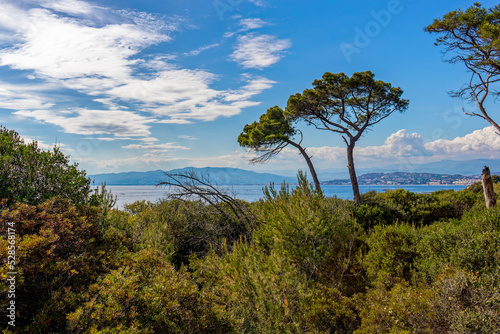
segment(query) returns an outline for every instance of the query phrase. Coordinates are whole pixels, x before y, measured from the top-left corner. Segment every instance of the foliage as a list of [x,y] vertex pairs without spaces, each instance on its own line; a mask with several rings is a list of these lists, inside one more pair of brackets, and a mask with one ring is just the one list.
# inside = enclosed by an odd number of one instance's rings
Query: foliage
[[[247,147],[258,153],[262,153],[261,155],[249,160],[254,163],[260,163],[268,160],[279,153],[287,146],[291,145],[297,148],[307,163],[316,188],[319,192],[321,188],[316,172],[311,160],[311,157],[307,154],[306,149],[301,146],[302,140],[302,132],[297,129],[292,127],[291,122],[286,118],[282,109],[277,106],[269,109],[266,114],[261,115],[259,122],[255,122],[249,125],[245,125],[243,132],[239,135],[238,140],[240,146]],[[292,137],[299,132],[301,139],[299,142],[292,140]]]
[[[4,332],[33,333],[75,332],[106,333],[469,333],[499,333],[500,322],[500,208],[486,210],[481,191],[440,191],[429,194],[416,194],[402,190],[364,194],[362,205],[334,198],[327,198],[310,184],[304,174],[299,173],[297,186],[265,187],[263,200],[251,204],[236,200],[202,178],[188,175],[170,181],[178,190],[173,198],[155,203],[140,201],[126,206],[125,210],[112,209],[115,198],[103,187],[78,198],[81,188],[77,181],[67,192],[75,198],[54,197],[47,189],[56,189],[60,180],[54,176],[48,179],[53,184],[36,197],[22,196],[24,201],[36,201],[49,195],[53,198],[34,205],[18,202],[22,197],[3,198],[0,203],[0,252],[3,259],[0,274],[4,280],[8,272],[8,227],[16,226],[16,329],[3,327]],[[19,140],[17,146],[32,153],[34,161],[45,155],[34,146],[29,149]],[[0,290],[0,307],[6,308],[8,288],[5,284]]]
[[352,331],[357,321],[353,300],[344,296],[335,288],[327,288],[306,278],[281,250],[265,252],[255,246],[240,242],[232,251],[221,258],[212,253],[202,261],[197,260],[192,263],[198,283],[207,291],[216,297],[216,302],[223,315],[229,319],[238,333],[259,333],[338,332],[343,333]]
[[[117,248],[113,240],[105,240],[101,234],[102,216],[96,208],[83,205],[74,206],[66,200],[55,198],[35,206],[24,204],[16,204],[0,213],[0,232],[3,237],[0,241],[0,251],[2,260],[1,277],[5,280],[9,271],[7,259],[8,245],[7,232],[8,228],[15,228],[16,269],[17,273],[16,286],[16,310],[18,314],[15,326],[26,333],[45,333],[65,329],[64,314],[75,308],[80,301],[80,294],[84,292],[91,283],[112,264],[113,250]],[[3,309],[7,300],[6,295],[6,286],[2,285],[0,292],[0,302]]]
[[67,157],[56,146],[52,151],[44,151],[39,148],[36,141],[27,145],[15,131],[0,127],[0,198],[7,198],[9,204],[20,202],[36,205],[55,196],[72,200],[74,204],[86,202],[90,193],[90,179],[86,178],[85,172],[78,170],[76,164],[70,165]]
[[492,274],[497,268],[500,258],[500,210],[487,210],[481,207],[465,214],[462,220],[439,224],[435,224],[422,229],[422,235],[416,247],[419,257],[415,264],[417,270],[415,276],[420,280],[432,281],[447,265],[473,272],[477,272],[486,275]]
[[265,250],[279,250],[308,277],[328,282],[345,293],[351,294],[358,291],[363,285],[361,278],[362,274],[358,260],[359,253],[363,247],[362,237],[363,231],[354,221],[346,202],[335,198],[327,199],[311,188],[304,175],[299,174],[297,187],[291,191],[284,185],[279,192],[272,187],[265,189],[266,200],[259,203],[256,207],[261,226],[254,232],[254,243]]
[[358,322],[355,310],[355,293],[364,290],[363,275],[359,259],[363,244],[360,238],[362,231],[352,219],[345,202],[337,199],[327,199],[313,189],[302,174],[298,186],[291,191],[285,184],[279,191],[272,186],[266,189],[266,199],[256,204],[255,209],[259,224],[250,243],[242,241],[235,245],[232,252],[227,252],[221,257],[212,253],[202,260],[194,260],[191,264],[200,285],[219,298],[218,303],[238,331],[244,333],[305,332],[352,332]]
[[372,284],[360,308],[362,323],[357,332],[362,333],[382,332],[407,333],[498,333],[500,318],[500,273],[498,264],[500,260],[500,210],[496,209],[487,210],[484,206],[478,206],[466,212],[460,220],[440,222],[419,228],[406,225],[377,226],[366,242],[370,248],[364,260]]
[[398,223],[405,223],[417,226],[428,225],[434,222],[439,221],[447,220],[451,218],[461,218],[464,212],[471,208],[482,200],[484,202],[483,197],[471,191],[464,191],[442,190],[427,194],[418,194],[401,189],[391,190],[384,193],[369,192],[362,195],[363,204],[355,208],[355,215],[359,222],[367,229],[372,228],[377,225],[388,225]]
[[500,315],[500,293],[498,282],[494,282],[489,278],[480,278],[477,274],[447,266],[431,285],[411,285],[404,281],[398,283],[389,289],[381,284],[366,293],[366,297],[360,307],[362,324],[354,333],[499,333]]
[[327,130],[341,134],[347,146],[348,165],[354,196],[354,201],[359,204],[361,200],[354,165],[353,151],[356,143],[367,129],[378,123],[396,111],[403,112],[407,109],[409,101],[401,98],[403,92],[400,88],[392,87],[390,83],[386,83],[380,80],[376,81],[372,72],[356,72],[350,77],[342,73],[335,74],[327,72],[322,78],[313,82],[313,88],[304,90],[302,94],[298,93],[289,97],[284,116],[294,120],[303,120],[321,130]]
[[228,322],[223,319],[219,319],[211,307],[210,296],[204,293],[200,294],[195,284],[191,281],[188,273],[184,271],[177,272],[168,262],[168,258],[158,251],[153,249],[145,249],[133,255],[125,266],[113,271],[100,279],[89,288],[85,304],[68,316],[71,330],[89,331],[95,333],[164,333],[228,333],[232,330]]
[[[149,247],[153,247],[171,256],[171,261],[178,267],[187,263],[191,253],[203,258],[212,246],[220,255],[222,244],[226,243],[230,246],[242,236],[251,236],[251,228],[245,220],[241,221],[225,203],[219,203],[216,208],[199,201],[170,200],[153,203],[139,201],[126,206],[126,212],[116,210],[110,211],[108,222],[113,229],[122,235],[123,239],[129,250],[135,252]],[[240,202],[238,204],[247,207],[248,203]]]
[[446,333],[448,332],[442,329],[437,322],[432,302],[435,297],[434,291],[426,286],[410,286],[407,282],[403,280],[389,289],[384,285],[381,284],[366,293],[365,298],[359,305],[362,321],[361,325],[354,333],[362,334],[377,333]]
[[365,256],[363,261],[369,277],[375,282],[391,286],[399,281],[404,280],[408,281],[411,277],[411,270],[415,259],[417,255],[415,248],[415,244],[417,239],[417,234],[415,229],[408,225],[392,225],[384,227],[378,225],[369,237],[367,241],[369,251]]
[[285,117],[282,109],[276,106],[268,109],[266,113],[260,116],[259,122],[254,122],[249,125],[245,125],[243,131],[238,137],[238,142],[241,146],[250,148],[258,152],[263,152],[264,154],[252,160],[252,162],[263,162],[278,154],[292,141],[292,137],[297,133],[297,129],[293,128],[290,123]]

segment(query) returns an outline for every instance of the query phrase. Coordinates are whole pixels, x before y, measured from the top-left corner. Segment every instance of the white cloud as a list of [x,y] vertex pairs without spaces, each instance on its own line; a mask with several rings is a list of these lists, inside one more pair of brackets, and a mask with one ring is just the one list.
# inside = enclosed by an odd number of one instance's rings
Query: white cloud
[[143,104],[144,109],[156,115],[169,118],[165,120],[159,120],[158,123],[177,124],[188,124],[192,120],[211,121],[219,117],[229,117],[239,114],[243,108],[258,105],[258,102],[248,101],[252,97],[259,94],[264,90],[271,88],[275,82],[262,77],[254,77],[246,75],[242,78],[248,83],[237,90],[218,91],[210,88],[211,82],[215,80],[216,76],[208,72],[197,70],[173,70],[160,73],[156,78],[149,80],[136,79],[125,85],[110,90],[109,95],[125,100],[132,100]]
[[[356,167],[366,167],[383,166],[397,163],[401,164],[414,165],[449,159],[465,160],[483,158],[498,158],[500,154],[500,137],[493,127],[488,127],[463,136],[450,140],[439,139],[425,144],[422,136],[417,133],[408,133],[404,128],[390,135],[382,146],[356,147],[354,152]],[[306,151],[312,158],[312,162],[317,169],[346,167],[346,146],[324,146],[322,147],[306,147]],[[285,165],[294,165],[298,168],[307,168],[297,149],[288,147],[266,164],[269,169],[281,169]]]
[[433,154],[424,147],[424,141],[421,135],[417,133],[413,133],[409,134],[405,129],[402,129],[393,134],[386,139],[385,145],[379,146],[373,146],[362,148],[358,148],[356,151],[357,155],[364,157],[384,158],[397,157],[420,156],[430,156]]
[[149,150],[155,153],[160,152],[178,151],[181,150],[189,150],[190,148],[182,146],[176,145],[175,144],[177,143],[165,143],[161,144],[147,144],[143,145],[139,144],[132,144],[124,146],[121,148],[128,149],[145,150]]
[[268,24],[268,23],[259,18],[248,18],[246,19],[240,19],[239,24],[242,28],[243,29],[239,31],[246,31],[254,29],[258,29],[263,27]]
[[218,43],[214,43],[214,44],[203,46],[197,49],[187,53],[184,53],[184,55],[189,56],[196,56],[200,54],[201,52],[217,47],[221,45]]
[[248,35],[238,36],[237,43],[234,51],[230,56],[231,60],[238,63],[244,68],[249,68],[262,69],[270,66],[278,62],[284,55],[285,50],[291,47],[291,41],[287,39],[278,39],[276,36],[266,35],[246,34]]
[[70,14],[90,14],[93,10],[92,6],[85,2],[77,0],[60,0],[56,1],[46,1],[41,4],[41,6],[46,8],[56,10],[54,11],[62,12]]
[[131,79],[125,84],[107,91],[109,95],[118,98],[126,100],[133,100],[146,103],[158,105],[167,105],[182,104],[182,102],[187,102],[193,105],[218,97],[221,92],[209,88],[209,84],[217,77],[208,72],[197,70],[173,70],[160,72],[157,77],[148,80],[138,79]]
[[185,135],[181,135],[177,137],[181,139],[192,140],[197,140],[199,139],[193,136]]
[[[161,18],[147,13],[121,10],[114,11],[79,0],[45,0],[41,2],[31,1],[20,5],[10,1],[4,1],[0,15],[0,39],[6,31],[11,38],[0,41],[10,46],[0,49],[0,66],[28,72],[25,77],[44,82],[46,86],[55,85],[85,94],[95,102],[102,103],[104,110],[94,107],[90,110],[81,109],[71,116],[63,114],[69,103],[75,103],[70,107],[82,107],[75,101],[57,101],[43,91],[18,91],[0,86],[0,107],[17,110],[16,114],[59,126],[66,132],[78,134],[98,133],[110,135],[114,138],[149,138],[150,123],[185,124],[195,121],[210,121],[239,114],[242,109],[260,104],[250,100],[264,90],[271,88],[274,82],[265,78],[244,76],[242,87],[234,89],[213,89],[214,82],[220,77],[205,70],[181,68],[172,63],[177,57],[167,54],[146,55],[145,50],[154,45],[171,41],[171,32],[180,30],[183,20],[179,18]],[[240,38],[240,49],[233,53],[233,58],[241,62],[244,67],[264,68],[281,59],[283,50],[289,47],[290,42],[266,35],[259,36],[247,35]],[[260,27],[266,23],[258,19],[242,20],[242,25],[248,29]],[[193,51],[192,55],[219,45],[212,44]],[[154,119],[145,117],[145,112],[154,115]],[[131,120],[119,118],[126,113]]]
[[54,104],[42,98],[35,94],[29,93],[29,87],[18,87],[10,85],[5,85],[0,83],[0,108],[17,110],[34,109],[43,109],[52,107]]
[[247,80],[247,84],[236,91],[231,91],[225,96],[224,101],[242,101],[250,99],[254,96],[259,94],[263,91],[271,88],[276,82],[268,79],[264,77],[253,77],[248,75],[244,76]]
[[72,79],[66,84],[71,88],[78,88],[78,78],[88,78],[114,80],[119,83],[131,76],[131,66],[138,62],[129,58],[148,46],[169,40],[171,38],[159,32],[144,31],[140,26],[129,24],[112,24],[101,27],[86,26],[76,19],[62,18],[52,15],[50,11],[39,9],[32,9],[26,14],[33,23],[34,28],[26,30],[23,35],[24,42],[13,48],[5,49],[0,52],[0,65],[23,70],[34,70],[40,75],[51,78],[60,79]]
[[266,3],[264,1],[260,0],[247,0],[250,2],[254,4],[259,7],[265,7],[266,5]]
[[498,158],[500,151],[500,137],[492,126],[479,130],[475,131],[462,137],[458,137],[452,140],[441,139],[425,144],[425,148],[437,155],[452,157],[472,157],[480,155],[493,158]]
[[74,134],[87,135],[109,134],[119,138],[130,137],[134,138],[141,137],[149,137],[150,133],[148,124],[156,120],[144,117],[129,111],[115,110],[95,110],[79,109],[74,112],[58,113],[54,111],[46,110],[40,110],[30,111],[24,110],[16,112],[14,114],[25,117],[33,118],[38,121],[56,125],[62,128],[65,132]]

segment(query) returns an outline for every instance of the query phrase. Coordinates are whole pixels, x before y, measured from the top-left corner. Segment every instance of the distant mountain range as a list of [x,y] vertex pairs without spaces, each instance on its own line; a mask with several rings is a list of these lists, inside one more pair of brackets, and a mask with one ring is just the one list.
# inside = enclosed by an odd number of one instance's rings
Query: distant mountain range
[[[463,179],[474,179],[466,176],[479,176],[484,166],[489,166],[492,174],[500,175],[500,160],[486,159],[478,159],[466,161],[458,161],[452,160],[421,164],[410,165],[398,164],[392,165],[382,168],[357,168],[360,184],[390,184],[388,182],[394,182],[394,184],[425,184],[429,182],[437,182],[444,179],[446,183],[459,182]],[[259,184],[266,185],[272,182],[279,185],[283,182],[293,184],[297,182],[296,176],[286,176],[270,173],[259,173],[242,169],[213,167],[197,168],[189,167],[167,171],[171,173],[182,173],[192,170],[201,175],[209,175],[212,183],[222,185],[252,185]],[[88,175],[96,186],[105,183],[109,185],[155,185],[165,180],[165,171],[157,170],[145,172],[129,172]],[[318,170],[319,180],[325,184],[346,184],[348,178],[347,168],[340,169]],[[381,175],[377,176],[369,175],[374,173],[385,174],[394,174],[388,176]],[[290,175],[291,171],[282,171],[282,172]]]
[[[261,173],[235,168],[221,168],[211,167],[199,168],[187,167],[189,168],[176,169],[168,171],[168,173],[178,174],[193,171],[200,175],[209,176],[211,182],[215,184],[224,185],[250,185],[261,184],[266,185],[272,182],[279,184],[284,182],[289,183],[297,183],[296,177],[288,177],[267,173]],[[146,172],[131,172],[113,173],[89,175],[90,178],[95,185],[100,185],[104,183],[108,185],[154,185],[166,180],[165,171],[159,170]]]

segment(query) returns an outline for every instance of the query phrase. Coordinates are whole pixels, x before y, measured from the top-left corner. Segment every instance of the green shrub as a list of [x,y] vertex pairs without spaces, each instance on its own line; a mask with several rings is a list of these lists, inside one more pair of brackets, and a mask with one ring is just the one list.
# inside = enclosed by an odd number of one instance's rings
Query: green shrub
[[418,258],[415,263],[415,268],[419,271],[415,274],[420,280],[433,281],[446,266],[452,266],[473,272],[478,272],[482,274],[488,274],[495,270],[500,262],[500,212],[498,208],[489,210],[481,207],[466,213],[460,221],[455,220],[448,223],[434,224],[421,230],[421,238],[416,246]]
[[364,248],[363,238],[364,234],[362,228],[353,219],[348,202],[334,198],[326,198],[316,192],[305,178],[299,178],[299,184],[292,192],[284,186],[279,192],[271,188],[267,190],[266,200],[257,204],[255,210],[259,225],[253,236],[253,243],[264,250],[268,251],[272,250],[282,252],[298,269],[309,277],[320,280],[325,283],[332,284],[347,294],[352,294],[364,288],[362,267],[359,262],[361,252]]
[[218,317],[216,313],[212,310],[211,297],[205,293],[200,293],[197,287],[190,279],[190,275],[184,271],[177,272],[169,262],[167,257],[156,249],[145,249],[131,256],[125,266],[111,272],[90,287],[87,294],[87,301],[74,312],[68,315],[71,330],[98,333],[181,333],[191,334],[198,333],[228,333],[233,332],[228,322]]
[[500,287],[498,280],[498,267],[494,276],[481,276],[475,273],[454,268],[455,267],[446,267],[438,277],[433,286],[435,293],[434,306],[437,315],[441,323],[445,324],[449,328],[448,332],[459,333],[500,333]]
[[[97,208],[83,205],[73,206],[69,201],[55,198],[35,206],[24,204],[14,204],[0,214],[0,255],[2,259],[1,277],[5,280],[9,271],[8,260],[8,228],[15,229],[16,273],[16,309],[17,313],[16,326],[22,333],[47,333],[58,332],[64,329],[66,324],[65,313],[75,309],[81,299],[81,295],[108,267],[113,265],[114,250],[118,247],[113,240],[103,238],[100,227],[103,219]],[[0,306],[4,309],[7,298],[7,286],[3,283],[0,289]]]
[[329,288],[312,281],[294,265],[282,252],[275,250],[268,252],[246,243],[238,243],[231,252],[221,258],[214,253],[201,260],[194,259],[191,264],[197,282],[203,290],[216,297],[217,308],[225,318],[229,319],[237,333],[349,333],[355,328],[358,320],[353,299],[344,296],[334,287]]
[[383,285],[379,285],[367,292],[360,306],[362,323],[359,329],[354,333],[496,333],[500,333],[500,293],[498,281],[489,277],[480,278],[477,274],[467,271],[457,269],[449,266],[443,269],[432,284],[409,285],[405,280],[396,284],[390,289]]
[[[211,247],[221,253],[221,248],[224,241],[230,247],[242,235],[252,234],[247,224],[228,212],[228,208],[223,208],[224,204],[219,205],[218,209],[225,210],[225,214],[221,214],[217,209],[200,201],[165,200],[154,203],[139,201],[125,206],[125,212],[116,210],[111,211],[108,219],[109,225],[121,233],[131,251],[138,251],[149,247],[153,247],[169,255],[174,265],[178,268],[189,261],[189,257],[193,254],[201,257],[205,255]],[[242,205],[250,205],[242,202]]]
[[404,280],[392,286],[389,290],[384,284],[379,284],[374,288],[368,291],[364,297],[362,302],[358,304],[360,310],[361,320],[361,326],[354,333],[360,334],[383,333],[448,333],[439,324],[433,305],[433,301],[435,298],[435,292],[427,286],[411,286]]
[[374,232],[368,237],[367,242],[369,250],[363,260],[369,278],[374,282],[383,283],[389,287],[399,281],[404,280],[408,281],[411,280],[413,263],[417,255],[415,244],[417,240],[418,233],[415,228],[408,225],[392,225],[388,226],[376,226]]
[[464,212],[472,208],[481,198],[478,194],[468,191],[463,191],[443,190],[427,194],[418,194],[401,189],[397,189],[381,193],[369,192],[362,195],[362,204],[354,208],[354,213],[359,223],[363,225],[365,229],[370,229],[377,225],[388,225],[392,224],[405,223],[417,226],[428,225],[437,221],[443,221],[453,218],[460,219]]
[[36,205],[55,196],[71,200],[74,203],[84,203],[88,201],[91,193],[90,182],[84,171],[78,170],[76,164],[70,165],[67,157],[56,146],[52,151],[44,151],[38,148],[36,141],[30,144],[26,144],[15,131],[0,127],[0,199],[4,198],[8,199],[8,204],[19,202]]

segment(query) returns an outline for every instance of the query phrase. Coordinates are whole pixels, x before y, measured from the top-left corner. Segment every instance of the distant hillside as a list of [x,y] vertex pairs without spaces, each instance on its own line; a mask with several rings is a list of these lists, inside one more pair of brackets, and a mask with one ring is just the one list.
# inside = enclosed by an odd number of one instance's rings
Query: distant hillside
[[[500,159],[475,159],[462,161],[458,160],[444,160],[436,162],[421,164],[399,163],[381,167],[365,168],[359,167],[361,168],[356,169],[358,175],[361,175],[371,173],[391,173],[396,172],[419,173],[448,174],[473,175],[480,175],[485,165],[489,167],[492,174],[500,174]],[[343,168],[318,169],[317,172],[320,180],[324,180],[347,179],[349,176],[347,168]],[[285,175],[290,175],[285,170],[278,174]]]
[[[465,176],[457,174],[453,175],[445,174],[423,173],[392,172],[394,173],[368,173],[358,177],[358,183],[361,185],[415,185],[438,184],[451,184],[468,185],[480,180],[480,176]],[[347,179],[343,179],[339,180],[333,180],[322,183],[328,185],[344,185],[352,183]]]
[[[187,167],[189,168],[175,169],[168,172],[173,173],[180,173],[192,170],[201,175],[208,175],[212,183],[223,185],[243,185],[268,184],[272,182],[279,184],[283,182],[292,183],[296,183],[296,178],[283,176],[267,173],[258,173],[246,170],[234,168],[221,168],[211,167],[199,168]],[[89,175],[94,184],[98,185],[105,183],[108,185],[155,185],[165,180],[165,171],[159,170],[146,172],[131,172],[113,173]]]

